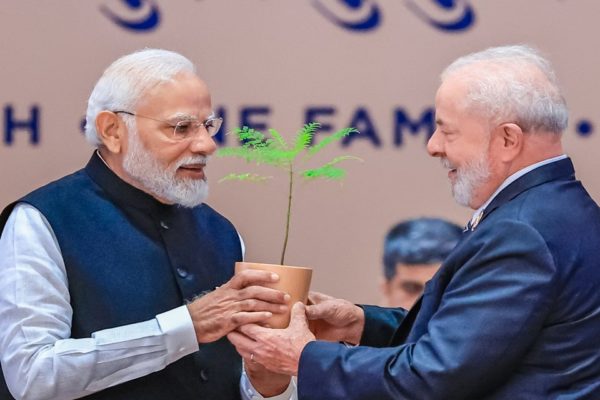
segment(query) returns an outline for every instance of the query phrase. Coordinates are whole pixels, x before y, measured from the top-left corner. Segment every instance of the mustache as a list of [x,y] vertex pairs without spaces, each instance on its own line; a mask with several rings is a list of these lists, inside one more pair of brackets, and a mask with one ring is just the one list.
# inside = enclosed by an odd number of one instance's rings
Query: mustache
[[185,165],[200,164],[204,165],[208,164],[209,156],[195,155],[196,156],[191,156],[183,158],[182,159],[177,161],[175,168],[178,168]]
[[443,168],[448,169],[456,169],[448,159],[443,157],[439,159],[441,160],[440,161],[443,167]]

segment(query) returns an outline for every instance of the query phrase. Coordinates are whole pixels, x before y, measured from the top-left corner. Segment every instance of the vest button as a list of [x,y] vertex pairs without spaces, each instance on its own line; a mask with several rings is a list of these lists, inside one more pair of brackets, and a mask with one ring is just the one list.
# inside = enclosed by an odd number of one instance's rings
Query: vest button
[[176,269],[178,275],[182,278],[186,278],[189,274],[187,270],[187,269],[180,267]]
[[160,226],[164,229],[166,230],[170,228],[169,227],[164,221],[160,221]]
[[207,369],[201,369],[199,375],[201,380],[204,382],[208,381],[208,373]]

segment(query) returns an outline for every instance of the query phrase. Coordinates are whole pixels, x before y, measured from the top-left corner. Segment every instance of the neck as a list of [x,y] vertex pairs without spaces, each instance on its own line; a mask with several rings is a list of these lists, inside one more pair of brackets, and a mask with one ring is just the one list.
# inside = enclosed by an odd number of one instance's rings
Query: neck
[[528,133],[524,142],[521,154],[510,163],[505,179],[509,176],[520,170],[529,166],[548,159],[562,155],[564,152],[561,141],[561,137],[559,134],[548,132],[535,132],[531,133]]

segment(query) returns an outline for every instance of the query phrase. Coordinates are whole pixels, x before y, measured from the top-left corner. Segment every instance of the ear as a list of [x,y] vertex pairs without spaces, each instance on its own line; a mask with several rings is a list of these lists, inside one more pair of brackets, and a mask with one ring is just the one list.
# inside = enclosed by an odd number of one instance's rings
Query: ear
[[513,161],[520,153],[522,151],[524,143],[524,133],[520,126],[514,123],[503,123],[498,128],[498,135],[500,146],[500,151],[499,153],[502,161],[507,162]]
[[109,152],[117,154],[123,150],[123,142],[125,139],[126,127],[122,120],[114,113],[110,111],[101,111],[96,117],[96,130],[104,145]]

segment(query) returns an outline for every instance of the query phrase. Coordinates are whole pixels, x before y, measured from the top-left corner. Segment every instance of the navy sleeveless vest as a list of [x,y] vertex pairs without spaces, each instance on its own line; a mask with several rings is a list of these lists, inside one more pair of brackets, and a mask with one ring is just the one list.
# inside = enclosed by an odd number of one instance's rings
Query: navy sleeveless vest
[[[94,154],[84,169],[38,189],[18,201],[31,204],[45,216],[55,233],[65,263],[73,311],[72,338],[86,338],[96,331],[152,319],[158,314],[178,307],[205,291],[209,291],[229,280],[233,274],[234,263],[242,258],[239,238],[232,224],[207,205],[190,208],[163,204],[121,180]],[[201,344],[199,351],[185,357],[150,375],[112,387],[87,397],[91,399],[134,400],[192,399],[197,400],[239,399],[239,382],[241,370],[241,360],[232,345],[225,338],[210,344]],[[14,204],[3,211],[2,228]]]

